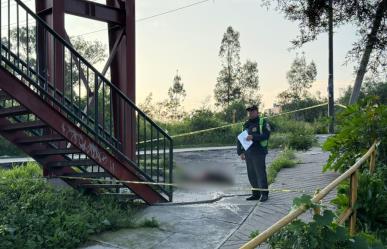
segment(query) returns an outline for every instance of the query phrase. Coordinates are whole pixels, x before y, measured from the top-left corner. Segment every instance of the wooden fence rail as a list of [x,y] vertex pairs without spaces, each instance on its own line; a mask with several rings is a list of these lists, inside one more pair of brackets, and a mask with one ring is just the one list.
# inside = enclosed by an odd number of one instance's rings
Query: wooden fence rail
[[[350,177],[350,190],[348,194],[349,196],[349,207],[338,217],[337,223],[342,224],[349,219],[349,227],[350,235],[354,235],[356,232],[356,210],[355,206],[357,198],[358,178],[358,171],[362,164],[368,159],[370,159],[369,165],[369,169],[372,174],[375,170],[377,144],[379,143],[375,142],[364,155],[353,165],[346,171],[321,190],[315,194],[311,201],[316,204],[317,204],[341,183]],[[304,205],[292,211],[254,238],[241,247],[241,249],[250,249],[255,248],[264,242],[270,237],[282,228],[296,219],[302,214],[308,210],[307,206]],[[318,209],[313,212],[318,213]]]

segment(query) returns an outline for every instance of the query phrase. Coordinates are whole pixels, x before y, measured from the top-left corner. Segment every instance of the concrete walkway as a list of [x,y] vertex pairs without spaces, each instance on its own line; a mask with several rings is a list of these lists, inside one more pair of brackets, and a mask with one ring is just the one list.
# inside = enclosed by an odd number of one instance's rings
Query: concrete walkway
[[[225,149],[221,150],[199,151],[187,151],[175,154],[176,163],[188,170],[197,170],[210,168],[219,170],[233,176],[234,184],[223,189],[206,187],[195,190],[177,190],[175,194],[175,202],[199,201],[219,197],[223,195],[229,196],[210,203],[201,204],[163,206],[153,206],[145,208],[138,216],[144,218],[150,218],[154,217],[161,223],[159,228],[125,229],[115,232],[109,232],[93,237],[88,245],[84,245],[83,249],[140,248],[144,249],[159,248],[185,248],[189,249],[220,248],[236,248],[248,241],[251,232],[257,230],[262,231],[279,219],[289,211],[294,197],[301,195],[296,193],[271,193],[269,201],[263,204],[249,201],[245,201],[245,197],[240,195],[249,194],[247,177],[245,164],[236,155],[234,149]],[[328,155],[322,152],[320,148],[314,148],[310,151],[297,153],[297,157],[303,162],[293,169],[284,169],[279,173],[275,182],[271,188],[283,188],[300,189],[313,192],[317,188],[321,188],[335,178],[335,174],[329,173],[322,174],[321,170],[326,161]],[[267,164],[279,153],[274,150],[268,155]]]
[[[300,152],[296,154],[301,163],[294,168],[282,169],[278,175],[275,181],[270,187],[274,189],[291,189],[309,191],[311,196],[316,189],[321,189],[327,185],[338,176],[336,173],[329,172],[323,173],[321,171],[323,166],[328,158],[328,154],[321,151],[321,148],[315,148],[306,152]],[[269,227],[289,212],[294,198],[303,194],[300,193],[280,193],[271,193],[269,201],[262,203],[258,203],[254,209],[249,215],[243,224],[235,229],[217,248],[227,249],[238,248],[250,240],[250,233],[257,230],[261,232]],[[336,193],[333,190],[324,200],[321,204],[329,206],[329,202],[335,197]],[[311,214],[309,211],[302,216],[303,219],[311,219]],[[266,244],[258,248],[267,248]]]

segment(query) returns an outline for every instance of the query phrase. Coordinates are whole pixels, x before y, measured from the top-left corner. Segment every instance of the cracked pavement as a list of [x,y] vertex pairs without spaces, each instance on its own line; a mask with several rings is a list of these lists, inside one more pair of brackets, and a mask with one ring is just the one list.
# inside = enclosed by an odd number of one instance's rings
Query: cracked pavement
[[[183,151],[174,155],[177,165],[187,170],[196,170],[210,168],[229,173],[233,178],[234,185],[223,188],[211,186],[190,190],[177,189],[174,195],[174,203],[209,200],[221,195],[232,195],[216,201],[204,204],[171,205],[149,206],[138,213],[138,218],[155,218],[160,224],[159,228],[147,228],[125,229],[113,232],[107,232],[93,237],[90,242],[80,249],[111,249],[115,248],[126,249],[138,248],[145,249],[168,248],[190,249],[237,248],[249,240],[250,232],[257,230],[262,231],[286,214],[290,210],[293,198],[302,194],[298,193],[291,193],[271,192],[269,202],[261,203],[246,201],[242,194],[250,194],[245,163],[239,159],[234,149],[227,148],[223,150],[189,151]],[[294,168],[281,170],[271,187],[275,189],[282,188],[300,189],[310,191],[314,191],[317,187],[322,187],[335,178],[334,174],[322,174],[322,165],[326,163],[327,153],[322,152],[320,148],[315,148],[305,152],[297,152],[297,157],[301,162]],[[271,150],[267,158],[267,165],[269,165],[279,150]]]
[[[82,249],[110,249],[115,248],[126,249],[139,248],[143,249],[166,248],[190,248],[211,249],[216,247],[238,227],[255,207],[256,203],[245,201],[246,196],[237,196],[241,194],[250,194],[245,162],[241,161],[236,154],[235,148],[228,148],[221,150],[198,150],[175,153],[174,157],[177,164],[186,171],[196,171],[209,168],[222,171],[232,176],[234,184],[223,188],[212,186],[201,187],[195,190],[177,189],[174,194],[174,203],[211,200],[221,195],[233,195],[235,196],[222,198],[218,201],[204,204],[161,206],[148,206],[138,213],[138,218],[155,218],[160,224],[159,228],[147,228],[125,229],[113,232],[107,232],[93,237]],[[268,166],[279,150],[272,150],[267,157]]]

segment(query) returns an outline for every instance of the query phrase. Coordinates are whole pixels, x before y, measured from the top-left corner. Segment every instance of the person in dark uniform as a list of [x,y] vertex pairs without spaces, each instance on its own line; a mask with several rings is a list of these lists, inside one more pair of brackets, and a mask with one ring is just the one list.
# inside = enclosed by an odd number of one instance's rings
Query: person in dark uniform
[[[264,118],[259,116],[258,107],[254,105],[247,108],[246,110],[249,116],[249,120],[246,121],[243,126],[243,130],[248,130],[248,136],[246,140],[253,141],[253,144],[245,151],[238,139],[237,144],[237,153],[241,159],[246,161],[248,177],[250,183],[253,188],[258,188],[267,189],[268,187],[267,177],[266,170],[266,164],[265,162],[268,151],[268,141],[270,134],[270,127],[268,123]],[[252,195],[245,200],[260,200],[260,202],[268,201],[268,191],[262,191],[252,190]]]

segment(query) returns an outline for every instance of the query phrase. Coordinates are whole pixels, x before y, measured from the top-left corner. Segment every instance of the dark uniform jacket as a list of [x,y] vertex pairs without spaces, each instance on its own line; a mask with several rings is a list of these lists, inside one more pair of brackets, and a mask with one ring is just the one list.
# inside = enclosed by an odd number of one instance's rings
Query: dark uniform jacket
[[[260,130],[259,125],[260,121],[260,117],[258,117],[254,119],[250,119],[245,122],[243,126],[243,130],[247,130],[249,135],[253,135],[253,144],[249,147],[248,151],[251,152],[249,151],[259,154],[266,154],[268,153],[267,148],[261,146],[260,141],[264,140],[268,140],[270,135],[270,129],[269,125],[266,120],[264,120],[262,130],[262,134],[260,134]],[[240,155],[245,152],[245,151],[238,139],[237,142],[237,151],[238,155]]]

